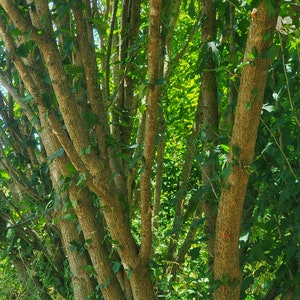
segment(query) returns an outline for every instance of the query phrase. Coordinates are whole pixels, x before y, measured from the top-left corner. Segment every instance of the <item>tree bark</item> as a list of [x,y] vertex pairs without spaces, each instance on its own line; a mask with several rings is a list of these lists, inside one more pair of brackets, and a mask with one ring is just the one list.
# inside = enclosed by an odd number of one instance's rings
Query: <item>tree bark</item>
[[260,118],[269,61],[263,55],[272,42],[273,36],[275,29],[278,12],[280,5],[280,1],[276,1],[276,14],[270,17],[264,6],[263,0],[252,19],[248,36],[244,59],[244,67],[242,72],[232,136],[227,167],[230,171],[228,176],[223,184],[217,217],[214,264],[214,277],[220,283],[220,287],[214,292],[214,299],[218,300],[239,299],[240,295],[241,281],[241,277],[239,261],[239,239],[241,222],[244,200],[250,172],[250,164],[252,163],[258,127]]
[[[64,214],[75,214],[72,209],[68,209],[66,212],[62,212],[62,208],[64,205],[64,197],[69,196],[65,193],[61,193],[60,179],[63,174],[62,169],[66,167],[66,162],[65,157],[60,157],[53,161],[50,166],[50,173],[54,188],[59,198],[61,199],[55,214],[55,217],[59,220],[58,225],[61,234],[61,238],[65,253],[67,257],[72,274],[72,278],[74,297],[77,300],[85,300],[94,292],[96,287],[93,280],[90,275],[85,269],[90,263],[87,253],[81,253],[78,251],[71,248],[73,241],[80,245],[84,244],[83,236],[78,233],[75,222],[64,219]],[[49,157],[50,156],[57,152],[60,146],[53,134],[49,132],[46,134],[47,129],[45,127],[42,133],[47,135],[47,141],[43,142]],[[48,138],[52,135],[52,139]]]
[[[158,105],[160,98],[160,86],[157,81],[161,65],[161,43],[160,26],[161,0],[150,0],[149,17],[149,29],[148,33],[149,37],[148,48],[148,61],[149,91],[147,101],[145,133],[144,150],[144,169],[141,178],[140,188],[141,192],[141,202],[140,206],[141,214],[141,247],[138,255],[139,261],[139,271],[146,279],[145,283],[151,281],[148,265],[152,250],[152,192],[151,186],[152,168],[155,151],[155,141],[157,130]],[[144,294],[139,290],[136,299],[155,299],[153,286],[148,284],[143,286],[145,287]]]
[[[214,210],[216,201],[214,193],[215,185],[210,179],[213,178],[217,164],[214,157],[213,152],[218,134],[219,125],[218,108],[217,83],[215,68],[216,68],[216,63],[213,57],[212,50],[208,43],[214,43],[216,40],[216,11],[214,1],[202,1],[202,15],[205,20],[202,26],[202,40],[208,47],[207,51],[211,53],[210,54],[205,65],[205,70],[201,74],[201,91],[200,96],[202,107],[202,124],[206,139],[202,150],[209,153],[209,161],[204,162],[201,172],[202,172],[202,184],[209,191],[204,194],[203,204],[199,203],[199,205],[203,205],[203,210],[206,219],[205,224],[205,230],[208,240],[208,253],[211,259],[213,258],[214,248],[214,242],[215,220]],[[212,262],[210,261],[210,267],[212,267]]]
[[[95,211],[95,207],[93,204],[90,191],[85,188],[76,186],[73,182],[70,189],[70,196],[71,200],[74,204],[74,208],[83,232],[85,240],[87,243],[87,249],[96,274],[97,279],[101,289],[104,299],[109,299],[114,300],[121,299],[119,300],[126,299],[120,285],[115,274],[112,269],[112,265],[107,252],[104,241],[105,241],[104,230],[101,226],[102,226],[96,218]],[[126,298],[129,299],[130,295]]]

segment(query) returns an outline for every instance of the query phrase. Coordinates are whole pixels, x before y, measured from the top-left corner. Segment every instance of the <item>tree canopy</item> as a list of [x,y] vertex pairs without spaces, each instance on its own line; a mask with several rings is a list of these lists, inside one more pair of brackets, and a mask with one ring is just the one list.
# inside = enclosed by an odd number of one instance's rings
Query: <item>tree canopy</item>
[[163,0],[67,0],[0,0],[0,269],[0,299],[136,299],[300,299],[300,204],[300,142],[300,86],[299,82],[300,50],[300,6],[297,1],[249,0],[213,1]]

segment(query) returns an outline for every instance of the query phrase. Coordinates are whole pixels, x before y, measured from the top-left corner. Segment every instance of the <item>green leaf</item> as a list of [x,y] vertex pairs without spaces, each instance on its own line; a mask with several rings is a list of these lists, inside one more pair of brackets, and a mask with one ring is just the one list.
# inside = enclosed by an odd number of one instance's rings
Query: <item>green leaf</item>
[[115,261],[112,266],[113,271],[115,274],[119,272],[121,268],[122,265],[121,264],[119,261]]
[[73,202],[72,200],[72,206],[75,210],[76,209],[78,205],[78,201],[74,200]]
[[87,271],[89,274],[95,274],[95,271],[93,266],[91,265],[85,265],[87,266],[83,266],[83,270]]
[[67,166],[68,174],[69,176],[76,173],[77,172],[74,166],[72,165],[74,164],[68,163]]
[[278,48],[275,44],[273,44],[262,54],[262,58],[270,59],[274,58],[278,56],[279,49]]
[[65,149],[61,148],[57,150],[58,151],[48,157],[48,159],[50,162],[50,163],[55,159],[60,157],[64,154],[64,150]]
[[127,277],[129,280],[130,280],[133,274],[133,271],[132,270],[128,270]]
[[155,84],[158,85],[164,85],[166,83],[166,79],[164,78],[159,78],[155,80]]
[[80,173],[79,176],[79,178],[76,184],[78,186],[82,185],[86,180],[86,174],[84,173]]
[[92,127],[99,124],[99,119],[98,115],[95,114],[89,111],[87,111],[82,114],[82,119],[83,117],[84,121],[86,121],[89,126]]
[[0,170],[0,177],[4,179],[9,179],[10,177],[8,173],[6,173],[8,172],[4,170]]
[[258,51],[256,47],[252,47],[252,57],[255,59],[259,58],[258,57]]
[[220,144],[220,146],[226,153],[230,153],[229,152],[230,147],[228,145],[224,144]]
[[79,156],[80,154],[80,157],[84,155],[85,154],[90,154],[91,149],[91,145],[88,146],[81,150]]
[[15,229],[8,229],[6,237],[9,242],[12,242],[16,234]]
[[240,281],[238,278],[234,278],[234,279],[228,282],[228,284],[231,288],[233,290],[239,285]]
[[68,221],[73,222],[77,220],[77,218],[74,214],[68,213],[64,215],[63,215],[62,219]]
[[232,165],[231,164],[229,165],[223,169],[220,175],[220,178],[223,180],[221,181],[225,181],[229,175],[232,169]]
[[264,0],[263,3],[266,10],[269,16],[269,17],[273,17],[276,13],[276,1],[274,0]]
[[[140,84],[138,89],[139,91],[139,98],[141,99],[145,97],[148,93],[149,87],[149,85],[145,83],[141,83],[143,84]],[[143,109],[143,110],[144,111],[146,108]]]
[[28,103],[32,101],[33,100],[33,96],[29,94],[30,95],[28,95],[24,97],[19,98],[25,103]]
[[222,284],[227,285],[229,281],[229,275],[227,274],[223,274],[221,280]]
[[30,43],[25,43],[21,44],[16,50],[15,53],[19,56],[25,58],[28,56],[31,46]]
[[263,38],[265,42],[269,41],[271,37],[271,33],[270,32],[266,32],[263,37]]

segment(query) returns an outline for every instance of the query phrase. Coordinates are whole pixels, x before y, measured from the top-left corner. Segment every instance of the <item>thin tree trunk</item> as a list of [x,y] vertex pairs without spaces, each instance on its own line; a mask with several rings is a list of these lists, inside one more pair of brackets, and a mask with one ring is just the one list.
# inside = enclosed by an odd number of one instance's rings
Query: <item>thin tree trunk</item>
[[277,16],[280,5],[280,0],[276,4],[277,14],[271,17],[268,15],[263,2],[258,6],[256,14],[252,17],[244,58],[244,68],[242,72],[237,105],[229,154],[227,167],[230,171],[228,177],[226,178],[222,189],[217,218],[214,263],[214,273],[215,279],[219,281],[221,285],[214,293],[214,299],[218,300],[239,299],[241,286],[241,278],[239,260],[239,239],[241,222],[244,200],[250,172],[250,164],[252,163],[258,127],[261,114],[261,110],[267,76],[268,60],[262,57],[266,50],[272,44],[272,36],[275,30]]
[[[229,5],[229,26],[230,34],[229,39],[230,37],[230,43],[229,47],[230,51],[230,60],[233,64],[234,62],[234,57],[236,56],[235,51],[235,31],[233,30],[234,26],[235,16],[235,8],[234,6],[231,2]],[[234,101],[236,94],[234,83],[230,78],[228,83],[229,87],[228,96],[228,111],[227,122],[228,128],[232,129],[234,118]]]
[[[96,287],[92,278],[85,267],[91,264],[90,263],[87,253],[81,253],[76,249],[72,249],[72,245],[74,242],[79,245],[83,245],[84,243],[83,236],[78,233],[75,223],[69,220],[64,219],[64,215],[71,214],[75,214],[71,208],[63,212],[61,211],[64,204],[64,197],[68,196],[60,192],[62,188],[59,183],[61,175],[61,167],[65,167],[66,160],[61,156],[53,161],[50,166],[50,173],[54,188],[58,196],[61,200],[56,211],[56,218],[59,220],[58,225],[61,235],[62,242],[69,264],[72,275],[72,279],[74,295],[75,300],[85,300],[94,292]],[[54,137],[51,144],[49,137],[52,134],[48,133],[48,143],[45,143],[46,150],[49,151],[49,155],[53,154],[49,149],[55,149],[55,143],[58,143]],[[42,130],[46,132],[46,129]]]
[[[215,184],[211,181],[215,172],[216,164],[214,162],[213,149],[216,144],[218,133],[219,122],[218,111],[217,83],[215,70],[216,64],[211,53],[206,63],[205,70],[201,73],[201,95],[202,105],[203,127],[205,134],[204,152],[209,152],[209,161],[205,162],[202,168],[202,183],[209,191],[204,194],[203,210],[206,218],[205,225],[205,230],[208,240],[208,253],[211,259],[213,258],[214,248],[214,237],[215,225],[214,204],[216,201],[214,192],[215,190]],[[205,19],[202,28],[202,41],[207,44],[210,42],[214,43],[216,39],[216,12],[213,0],[207,1],[202,1],[202,14]],[[213,51],[209,46],[207,51]],[[212,267],[211,262],[209,262],[211,268]]]
[[[161,43],[160,26],[161,0],[150,0],[149,17],[149,32],[148,55],[148,61],[149,91],[147,101],[144,150],[144,157],[145,159],[143,172],[141,176],[141,182],[140,186],[141,192],[141,203],[140,207],[141,211],[141,245],[139,253],[140,270],[148,282],[150,279],[150,275],[148,265],[152,250],[152,202],[152,191],[151,187],[152,167],[155,151],[155,141],[157,130],[158,104],[161,96],[160,90],[160,86],[157,81],[159,72],[161,65]],[[137,299],[155,299],[153,285],[145,286],[144,296],[142,292],[137,290]]]
[[[99,285],[100,285],[104,299],[119,300],[126,299],[115,274],[112,269],[112,264],[108,256],[107,250],[104,245],[105,236],[104,235],[104,230],[98,222],[95,216],[95,208],[93,204],[93,200],[91,197],[91,193],[85,188],[76,186],[73,183],[70,189],[70,196],[71,200],[74,204],[74,209],[77,216],[83,232],[85,240],[87,242],[87,249],[93,265]],[[131,297],[129,294],[127,300]]]

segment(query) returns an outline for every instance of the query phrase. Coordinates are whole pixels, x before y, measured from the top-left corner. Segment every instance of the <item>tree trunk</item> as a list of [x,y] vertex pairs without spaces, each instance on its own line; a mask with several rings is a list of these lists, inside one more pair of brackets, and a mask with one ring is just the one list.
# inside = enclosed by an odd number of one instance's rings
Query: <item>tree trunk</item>
[[215,247],[214,270],[215,279],[220,282],[220,287],[214,292],[214,299],[218,300],[239,299],[240,295],[241,281],[241,277],[239,261],[239,239],[242,213],[245,195],[250,172],[250,164],[252,163],[258,127],[260,118],[269,61],[263,55],[272,42],[273,34],[275,30],[277,16],[280,4],[280,1],[276,2],[276,14],[270,18],[263,2],[257,8],[257,12],[253,15],[250,27],[244,59],[244,68],[242,72],[232,136],[227,168],[230,170],[228,177],[226,178],[222,189],[217,218]]
[[[202,183],[204,187],[208,188],[209,192],[206,192],[203,197],[204,202],[200,201],[199,205],[203,205],[203,210],[206,218],[205,226],[205,230],[208,240],[208,253],[211,259],[213,258],[214,248],[214,242],[215,220],[214,209],[216,201],[214,193],[215,189],[215,183],[210,180],[214,177],[216,163],[213,163],[215,159],[213,153],[214,148],[218,134],[219,120],[218,111],[217,83],[215,70],[216,66],[212,53],[212,49],[207,45],[208,49],[207,50],[210,54],[205,65],[205,71],[202,72],[201,77],[201,93],[200,97],[201,101],[203,122],[202,124],[206,139],[204,145],[204,152],[209,152],[209,161],[204,162],[202,169]],[[202,40],[206,45],[210,42],[214,43],[216,39],[216,12],[214,4],[214,1],[206,1],[202,1],[202,14],[205,19],[202,26]],[[212,267],[212,261],[209,261],[210,267]]]
[[[59,198],[61,199],[57,209],[55,217],[59,220],[58,225],[59,231],[60,229],[61,238],[65,253],[67,257],[72,275],[72,279],[74,294],[74,298],[77,300],[86,300],[91,293],[95,291],[95,286],[94,281],[84,268],[91,264],[90,263],[87,253],[80,254],[77,250],[71,250],[72,242],[75,242],[80,245],[84,244],[83,237],[78,233],[75,222],[65,220],[61,210],[64,204],[64,197],[68,196],[61,192],[60,179],[64,174],[63,170],[65,170],[67,163],[66,157],[62,156],[53,160],[53,161],[50,165],[50,172],[53,186]],[[61,148],[55,136],[48,128],[47,120],[46,122],[42,108],[40,107],[41,123],[44,128],[41,135],[48,157],[56,153]],[[72,210],[68,210],[63,214],[75,214]]]
[[75,243],[83,246],[84,242],[83,236],[79,234],[76,224],[70,220],[64,219],[64,215],[75,214],[72,209],[67,209],[66,211],[62,211],[64,204],[64,198],[68,195],[60,193],[61,188],[58,181],[61,175],[60,170],[59,163],[65,164],[65,160],[61,161],[64,158],[59,158],[60,162],[53,161],[50,167],[52,178],[53,185],[60,199],[61,199],[57,209],[55,217],[59,220],[58,225],[60,231],[62,243],[67,257],[72,275],[72,279],[74,295],[74,300],[85,300],[94,292],[96,287],[92,278],[88,272],[86,267],[91,264],[88,257],[87,252],[82,253],[76,249],[73,244]]
[[61,220],[59,223],[59,227],[64,248],[67,255],[71,273],[72,273],[72,280],[74,296],[74,300],[86,300],[95,290],[95,285],[93,285],[93,280],[92,280],[87,268],[90,264],[86,257],[86,253],[80,253],[76,248],[71,246],[74,242],[79,245],[83,245],[83,240],[78,233],[77,229],[75,224],[68,220]]
[[[100,285],[104,299],[119,300],[126,299],[120,285],[115,274],[112,269],[112,264],[108,256],[107,249],[105,249],[105,242],[104,229],[100,227],[102,226],[96,218],[95,211],[96,207],[94,206],[91,194],[86,188],[76,186],[73,183],[70,189],[70,196],[71,200],[74,204],[74,208],[83,232],[85,240],[87,243],[87,249],[93,265],[99,285]],[[130,299],[131,295],[127,295],[127,299]]]

